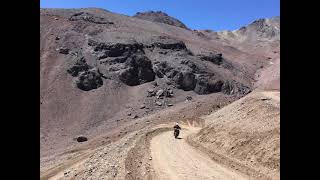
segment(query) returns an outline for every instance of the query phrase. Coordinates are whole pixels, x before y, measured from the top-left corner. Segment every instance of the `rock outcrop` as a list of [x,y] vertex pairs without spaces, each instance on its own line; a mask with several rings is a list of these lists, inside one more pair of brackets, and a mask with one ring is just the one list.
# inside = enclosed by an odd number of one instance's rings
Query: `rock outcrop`
[[71,21],[84,21],[97,24],[114,24],[114,23],[109,21],[102,17],[100,17],[96,15],[86,12],[78,12],[80,13],[76,13],[72,15],[69,19]]

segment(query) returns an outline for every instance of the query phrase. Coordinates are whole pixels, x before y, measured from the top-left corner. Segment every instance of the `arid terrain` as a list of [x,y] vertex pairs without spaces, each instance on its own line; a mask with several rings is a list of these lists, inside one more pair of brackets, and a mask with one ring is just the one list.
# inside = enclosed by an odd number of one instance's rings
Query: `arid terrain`
[[[96,8],[86,9],[40,9],[40,16],[40,175],[41,179],[279,179],[280,157],[280,42],[280,18],[260,19],[233,31],[192,30],[180,21],[162,12],[141,12],[131,17]],[[179,139],[174,139],[172,133],[173,122],[180,122],[183,128]]]

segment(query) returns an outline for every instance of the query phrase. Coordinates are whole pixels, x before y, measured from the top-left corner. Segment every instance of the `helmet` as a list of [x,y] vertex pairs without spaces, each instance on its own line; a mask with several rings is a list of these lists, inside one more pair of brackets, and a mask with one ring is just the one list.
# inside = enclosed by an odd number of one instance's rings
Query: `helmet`
[[178,121],[177,123],[176,121],[176,125],[179,125]]

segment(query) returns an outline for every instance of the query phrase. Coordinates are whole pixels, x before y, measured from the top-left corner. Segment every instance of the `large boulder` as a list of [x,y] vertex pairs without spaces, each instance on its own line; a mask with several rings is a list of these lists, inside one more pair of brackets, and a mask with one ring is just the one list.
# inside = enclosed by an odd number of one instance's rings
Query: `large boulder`
[[122,69],[119,75],[119,79],[124,83],[130,86],[140,85],[138,84],[140,84],[138,75],[135,69],[131,67],[123,70]]
[[218,79],[215,79],[214,76],[209,76],[201,75],[197,77],[197,80],[196,85],[194,91],[198,94],[208,94],[217,92],[221,92],[222,87],[223,85],[223,81]]
[[133,86],[141,84],[152,81],[155,79],[155,74],[152,68],[152,64],[150,60],[146,57],[142,55],[136,55],[129,57],[126,62],[127,68],[123,70],[122,71],[119,76],[119,79],[124,83],[130,86]]
[[70,67],[70,68],[66,71],[74,77],[78,76],[80,72],[88,71],[91,67],[87,64],[84,57],[81,57],[77,59],[76,60],[75,64]]
[[88,141],[88,138],[84,136],[81,135],[74,138],[74,140],[76,140],[78,142],[83,142]]
[[77,78],[76,83],[77,87],[82,90],[87,91],[94,89],[98,89],[97,88],[102,86],[103,85],[103,81],[101,76],[95,68],[90,70],[82,72],[81,72]]
[[165,74],[167,77],[171,78],[179,71],[177,71],[168,64],[168,62],[164,61],[160,61],[162,62],[155,63],[155,65],[153,67],[155,74],[156,72],[157,77],[162,78],[163,78]]
[[221,91],[226,94],[233,95],[245,95],[251,92],[251,91],[250,87],[244,85],[236,81],[232,80],[233,81],[228,81],[224,82],[223,86],[221,87]]
[[97,88],[102,86],[103,84],[102,76],[104,79],[105,77],[99,71],[97,68],[93,68],[87,64],[85,59],[83,56],[79,56],[75,61],[75,62],[67,71],[71,76],[76,77],[76,78],[75,82],[77,87],[82,90],[87,91],[94,89],[98,89]]
[[195,88],[196,82],[195,75],[191,72],[187,71],[184,71],[180,72],[173,77],[173,81],[175,82],[177,88],[182,89],[186,91],[193,90]]
[[191,69],[192,69],[192,72],[195,73],[199,71],[199,69],[195,63],[189,60],[185,59],[183,59],[180,63],[185,65]]

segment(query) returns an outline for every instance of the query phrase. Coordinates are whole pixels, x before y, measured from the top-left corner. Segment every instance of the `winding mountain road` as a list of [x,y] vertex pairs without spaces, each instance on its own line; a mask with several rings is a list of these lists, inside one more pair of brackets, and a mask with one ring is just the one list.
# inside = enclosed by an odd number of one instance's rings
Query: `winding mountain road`
[[152,165],[155,171],[156,178],[163,180],[168,179],[172,180],[187,179],[195,179],[199,180],[206,179],[213,179],[234,180],[249,179],[249,178],[230,169],[222,166],[213,161],[207,156],[201,152],[195,149],[187,143],[185,138],[192,133],[195,133],[200,129],[192,127],[184,127],[180,133],[180,139],[174,139],[172,131],[168,131],[160,134],[154,137],[151,141],[151,147]]

